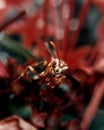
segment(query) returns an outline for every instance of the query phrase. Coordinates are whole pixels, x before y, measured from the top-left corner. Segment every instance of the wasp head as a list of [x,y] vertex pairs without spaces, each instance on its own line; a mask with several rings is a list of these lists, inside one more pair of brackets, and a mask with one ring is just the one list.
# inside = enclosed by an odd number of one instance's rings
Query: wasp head
[[59,58],[55,58],[51,60],[53,61],[50,62],[51,67],[50,67],[52,75],[55,75],[53,76],[58,77],[64,75],[65,73],[68,69],[68,65],[63,61],[58,59]]

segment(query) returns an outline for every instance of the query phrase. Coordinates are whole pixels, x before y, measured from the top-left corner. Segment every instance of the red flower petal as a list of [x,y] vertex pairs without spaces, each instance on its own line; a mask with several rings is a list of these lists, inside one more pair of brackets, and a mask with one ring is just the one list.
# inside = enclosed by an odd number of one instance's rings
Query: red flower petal
[[0,78],[9,78],[9,75],[6,68],[2,62],[0,60]]

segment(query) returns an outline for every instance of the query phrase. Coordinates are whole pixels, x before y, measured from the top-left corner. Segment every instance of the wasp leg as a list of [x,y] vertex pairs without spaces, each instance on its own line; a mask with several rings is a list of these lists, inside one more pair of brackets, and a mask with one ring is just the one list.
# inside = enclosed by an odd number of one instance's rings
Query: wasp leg
[[[41,78],[39,77],[44,77],[45,73],[45,71],[42,71],[39,75],[39,73],[34,76],[33,79],[35,80]],[[47,61],[44,61],[42,67],[46,67],[47,65]],[[41,61],[40,65],[42,63]],[[35,65],[34,67],[36,67]],[[39,64],[38,63],[38,65],[39,65]]]
[[38,74],[34,68],[30,65],[26,67],[26,68],[19,76],[16,80],[18,80],[22,78],[26,73],[26,72],[30,71],[34,74],[36,74],[34,75]]
[[47,87],[53,89],[56,85],[60,84],[65,77],[66,76],[63,76],[59,78],[55,78],[53,82],[52,81],[51,79],[48,83],[46,83]]
[[37,62],[29,66],[36,67],[40,65],[43,64],[42,66],[46,66],[47,65],[47,61],[46,60],[44,61]]
[[35,63],[26,67],[25,69],[16,80],[18,80],[22,78],[26,73],[26,72],[30,71],[31,72],[35,75],[33,78],[34,79],[39,79],[40,78],[40,74],[33,68],[43,63],[43,66],[46,66],[47,65],[47,61],[41,61],[37,63]]

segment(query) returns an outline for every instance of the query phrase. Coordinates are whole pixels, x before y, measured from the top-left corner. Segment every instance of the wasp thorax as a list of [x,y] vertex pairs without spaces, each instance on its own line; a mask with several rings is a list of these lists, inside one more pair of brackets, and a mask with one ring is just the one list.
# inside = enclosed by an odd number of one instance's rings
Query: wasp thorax
[[57,59],[52,59],[51,64],[50,62],[51,66],[51,71],[53,75],[57,77],[63,75],[68,69],[68,65],[63,61],[56,58]]

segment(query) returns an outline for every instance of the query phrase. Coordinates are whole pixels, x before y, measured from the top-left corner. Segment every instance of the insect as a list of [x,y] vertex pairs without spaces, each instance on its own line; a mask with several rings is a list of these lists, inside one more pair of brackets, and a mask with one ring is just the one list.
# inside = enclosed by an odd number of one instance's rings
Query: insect
[[43,61],[43,65],[44,70],[42,72],[38,73],[36,70],[35,68],[34,70],[35,67],[42,63],[42,62],[36,63],[32,65],[27,66],[26,68],[21,74],[19,78],[23,77],[26,72],[29,71],[34,74],[33,79],[34,80],[39,80],[39,82],[40,86],[43,82],[46,86],[46,87],[51,88],[51,89],[55,87],[56,85],[60,84],[62,80],[66,77],[65,74],[66,73],[68,69],[68,65],[62,60],[59,58],[59,54],[56,46],[54,43],[54,42],[51,41],[50,44],[54,49],[56,53],[56,57],[52,55],[54,54],[50,51],[50,50],[48,45],[46,45],[48,50],[51,55],[51,59],[49,63],[47,61]]

